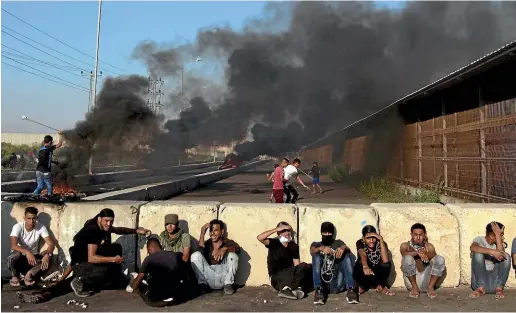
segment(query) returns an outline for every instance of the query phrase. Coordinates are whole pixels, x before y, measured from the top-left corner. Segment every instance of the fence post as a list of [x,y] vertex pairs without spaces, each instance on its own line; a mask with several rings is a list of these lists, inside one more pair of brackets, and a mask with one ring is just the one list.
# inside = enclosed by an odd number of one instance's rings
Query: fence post
[[[479,117],[480,121],[479,127],[480,137],[480,145],[481,171],[481,192],[483,195],[487,195],[487,170],[485,161],[486,157],[485,144],[485,136],[484,125],[485,119],[484,110],[484,103],[480,83],[478,86]],[[483,198],[481,202],[486,202]],[[489,197],[488,200],[489,203]]]
[[442,123],[442,138],[443,160],[443,167],[444,183],[444,187],[448,187],[448,168],[447,157],[448,159],[447,146],[446,125],[446,112],[444,99],[442,99],[442,118],[443,116]]

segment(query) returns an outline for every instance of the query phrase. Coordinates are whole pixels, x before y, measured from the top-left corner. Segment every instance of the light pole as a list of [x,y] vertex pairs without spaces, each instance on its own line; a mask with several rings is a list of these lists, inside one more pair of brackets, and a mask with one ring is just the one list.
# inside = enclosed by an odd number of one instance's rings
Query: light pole
[[[99,0],[98,5],[98,18],[97,29],[96,46],[95,65],[94,76],[92,102],[92,109],[96,104],[96,96],[98,73],[98,60],[99,50],[100,38],[101,16],[102,4],[102,0]],[[89,174],[92,175],[92,160],[93,146],[90,153],[89,164]]]

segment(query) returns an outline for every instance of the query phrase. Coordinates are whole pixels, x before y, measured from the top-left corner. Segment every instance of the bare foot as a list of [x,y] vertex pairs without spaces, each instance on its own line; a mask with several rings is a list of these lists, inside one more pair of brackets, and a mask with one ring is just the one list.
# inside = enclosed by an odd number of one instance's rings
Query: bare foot
[[498,299],[504,299],[505,297],[504,292],[502,288],[496,288],[495,298]]
[[428,297],[431,299],[433,299],[437,297],[437,293],[435,292],[434,288],[428,288],[427,293]]
[[413,287],[410,292],[409,295],[409,297],[414,298],[419,298],[420,294],[419,289],[417,287]]
[[10,281],[10,285],[13,287],[19,287],[20,285],[20,283],[19,278],[15,277],[12,277]]
[[468,296],[473,299],[479,298],[479,297],[484,295],[485,293],[484,289],[483,288],[479,288],[477,289]]

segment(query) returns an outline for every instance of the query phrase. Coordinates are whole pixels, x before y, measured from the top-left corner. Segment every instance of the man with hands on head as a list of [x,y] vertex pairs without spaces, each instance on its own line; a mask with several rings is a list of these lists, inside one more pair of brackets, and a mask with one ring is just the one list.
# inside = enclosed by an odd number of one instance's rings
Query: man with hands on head
[[[240,249],[237,243],[231,240],[224,238],[225,231],[223,222],[215,219],[204,225],[201,229],[199,240],[199,246],[196,252],[191,255],[191,264],[199,285],[201,286],[201,292],[208,292],[212,289],[216,290],[223,289],[226,295],[230,295],[234,293],[234,278],[238,269],[238,264]],[[205,235],[208,228],[210,231],[210,239],[205,241]]]

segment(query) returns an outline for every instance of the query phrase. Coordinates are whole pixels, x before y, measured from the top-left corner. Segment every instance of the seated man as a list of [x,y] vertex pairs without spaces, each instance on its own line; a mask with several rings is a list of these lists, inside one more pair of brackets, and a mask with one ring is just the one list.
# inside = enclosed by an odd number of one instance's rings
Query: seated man
[[[196,252],[192,254],[191,259],[192,267],[198,282],[201,286],[203,292],[207,292],[212,289],[216,290],[223,289],[226,295],[230,295],[234,293],[233,285],[234,283],[234,278],[238,268],[238,255],[240,252],[240,247],[233,241],[224,238],[224,223],[219,220],[213,220],[206,224],[202,227],[199,240],[199,246]],[[204,241],[205,233],[210,228],[210,240]]]
[[486,235],[476,237],[470,247],[471,253],[471,288],[475,291],[469,295],[472,298],[477,298],[486,294],[495,294],[495,298],[500,299],[505,298],[504,292],[504,288],[509,276],[511,264],[510,256],[505,251],[506,244],[503,242],[504,230],[504,225],[498,222],[491,222],[486,227]]
[[[311,243],[310,251],[312,258],[312,272],[315,291],[314,300],[314,304],[324,304],[327,295],[339,293],[347,289],[346,299],[348,303],[358,303],[358,297],[354,290],[353,267],[350,250],[342,240],[334,239],[335,227],[331,222],[325,222],[321,224],[321,231],[322,241]],[[324,284],[320,281],[323,280]]]
[[[312,285],[311,279],[311,265],[304,263],[300,263],[299,245],[292,241],[291,226],[286,222],[280,222],[275,229],[268,230],[257,236],[257,239],[268,248],[267,264],[269,277],[273,288],[279,292],[277,296],[295,300],[303,298],[308,287]],[[267,238],[276,232],[279,238]]]
[[442,275],[445,269],[445,261],[443,257],[437,254],[434,246],[428,242],[426,228],[423,224],[417,223],[411,227],[411,240],[400,245],[400,252],[403,258],[401,268],[404,275],[404,280],[406,288],[410,290],[409,296],[413,298],[419,298],[420,291],[425,292],[431,298],[435,298],[437,295],[435,291],[437,282]]
[[[33,277],[48,269],[51,261],[53,251],[55,247],[54,242],[50,236],[46,227],[37,221],[38,209],[34,207],[26,207],[24,215],[24,221],[14,225],[10,235],[11,253],[8,257],[7,262],[7,268],[11,271],[12,277],[9,284],[14,287],[20,286],[20,274],[25,274],[24,282],[26,286],[32,286],[35,282]],[[47,249],[41,252],[38,251],[41,237],[47,245]]]
[[74,237],[74,246],[70,249],[71,253],[71,266],[66,269],[67,276],[72,270],[74,275],[68,279],[62,280],[55,285],[32,294],[19,293],[18,297],[22,302],[35,303],[43,302],[57,296],[69,292],[69,285],[78,297],[87,297],[103,289],[121,289],[126,288],[129,279],[123,275],[121,265],[123,261],[122,254],[122,248],[120,245],[111,243],[111,233],[122,235],[129,234],[150,234],[150,231],[142,228],[134,229],[113,226],[115,214],[112,210],[106,208],[94,217],[86,222],[84,226]]
[[188,262],[190,258],[191,240],[190,235],[184,231],[179,227],[179,220],[177,214],[169,214],[165,216],[164,225],[165,223],[165,229],[159,236],[159,240],[162,247],[164,251],[181,252],[183,261]]
[[[179,303],[184,299],[183,295],[193,288],[188,288],[188,282],[183,268],[185,265],[180,252],[163,251],[158,238],[150,238],[147,242],[147,247],[148,255],[143,262],[138,275],[134,280],[131,286],[133,290],[139,290],[140,295],[147,305],[154,307],[161,307]],[[141,284],[144,278],[148,285]]]

